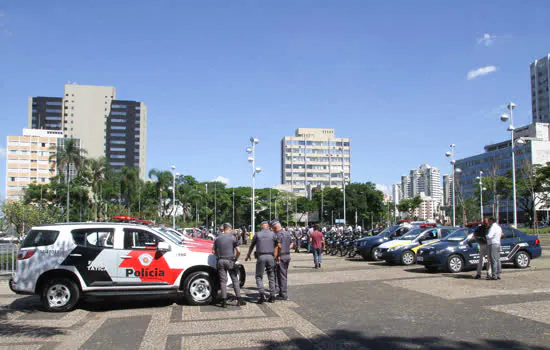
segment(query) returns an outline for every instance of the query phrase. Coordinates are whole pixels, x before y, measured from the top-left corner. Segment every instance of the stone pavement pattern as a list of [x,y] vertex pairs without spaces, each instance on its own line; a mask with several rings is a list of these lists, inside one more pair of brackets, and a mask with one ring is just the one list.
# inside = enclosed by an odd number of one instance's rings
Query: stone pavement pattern
[[[311,254],[293,254],[289,276],[290,301],[259,305],[249,303],[243,307],[229,306],[226,310],[213,306],[197,307],[183,306],[166,299],[146,301],[91,300],[82,303],[77,310],[66,314],[41,313],[37,296],[17,296],[10,292],[5,281],[0,281],[0,348],[19,349],[163,349],[299,348],[430,349],[502,349],[550,349],[550,259],[544,257],[534,261],[528,270],[505,268],[502,281],[472,280],[472,272],[457,274],[428,274],[419,266],[392,266],[379,262],[371,263],[334,257],[325,257],[322,271],[312,269]],[[253,262],[245,264],[248,272],[245,292],[252,301],[256,299]]]

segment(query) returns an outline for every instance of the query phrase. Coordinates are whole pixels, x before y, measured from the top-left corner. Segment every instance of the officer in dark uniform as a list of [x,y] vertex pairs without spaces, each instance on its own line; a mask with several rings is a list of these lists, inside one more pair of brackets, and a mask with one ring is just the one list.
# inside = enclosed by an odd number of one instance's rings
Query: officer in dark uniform
[[262,230],[254,235],[250,248],[245,261],[250,261],[250,256],[255,247],[257,247],[255,255],[257,259],[256,266],[256,281],[260,296],[257,304],[262,304],[266,301],[263,280],[264,271],[267,270],[267,274],[269,282],[270,294],[269,302],[275,302],[275,297],[274,293],[275,287],[275,276],[274,272],[275,266],[275,259],[279,258],[278,254],[280,247],[280,243],[275,233],[269,230],[269,223],[265,220],[261,225]]
[[217,269],[218,271],[222,298],[221,305],[224,309],[226,307],[227,291],[227,278],[228,272],[231,279],[236,296],[238,305],[244,305],[247,303],[241,298],[240,285],[235,267],[235,261],[240,257],[240,252],[239,243],[232,231],[232,224],[226,223],[222,225],[223,231],[214,242],[213,249],[213,253],[217,258]]
[[276,220],[271,223],[271,227],[273,231],[277,236],[280,243],[280,247],[279,258],[276,262],[277,266],[275,280],[275,293],[278,293],[278,298],[282,300],[288,300],[287,285],[287,276],[290,259],[290,252],[293,246],[293,242],[292,235],[287,231],[283,229],[279,221]]

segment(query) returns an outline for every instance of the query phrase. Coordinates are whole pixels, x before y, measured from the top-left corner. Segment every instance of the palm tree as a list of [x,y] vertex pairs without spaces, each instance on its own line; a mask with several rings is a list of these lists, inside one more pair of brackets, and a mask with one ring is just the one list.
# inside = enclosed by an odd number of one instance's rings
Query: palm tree
[[163,171],[156,169],[150,169],[148,176],[151,180],[156,177],[156,188],[159,194],[159,216],[164,218],[165,214],[166,204],[163,200],[163,192],[164,188],[168,186],[172,181],[172,175],[170,171]]
[[68,223],[70,220],[70,170],[72,165],[77,171],[85,162],[85,158],[86,150],[80,148],[77,144],[77,140],[70,138],[68,138],[64,140],[63,145],[57,148],[57,153],[50,156],[50,162],[55,161],[57,162],[57,169],[60,174],[64,172],[66,173],[65,180],[67,187],[66,212]]
[[131,205],[130,201],[131,197],[130,194],[132,186],[133,185],[135,184],[137,177],[137,169],[135,168],[131,168],[125,167],[121,169],[121,178],[120,176],[121,185],[125,185],[124,186],[126,197],[126,201],[128,212],[128,216],[130,216],[130,209]]
[[87,160],[86,165],[90,173],[90,180],[93,194],[92,195],[93,204],[94,220],[97,221],[98,219],[98,204],[101,200],[101,184],[105,181],[106,177],[107,165],[107,161],[105,157],[98,158],[92,158]]

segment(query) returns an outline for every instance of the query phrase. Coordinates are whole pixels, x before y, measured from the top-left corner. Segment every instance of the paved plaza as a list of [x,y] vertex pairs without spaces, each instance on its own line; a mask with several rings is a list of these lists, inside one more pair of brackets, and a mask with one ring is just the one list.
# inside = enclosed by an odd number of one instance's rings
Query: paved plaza
[[[196,307],[186,306],[169,299],[121,301],[116,299],[83,301],[77,310],[64,314],[40,312],[38,296],[18,296],[10,292],[6,281],[0,281],[0,348],[19,349],[163,349],[231,349],[235,348],[320,349],[362,348],[367,349],[550,349],[550,258],[546,256],[533,261],[527,270],[505,267],[502,281],[473,280],[473,271],[456,274],[429,274],[420,266],[390,266],[382,262],[367,262],[336,257],[325,257],[322,270],[314,270],[310,254],[293,254],[289,274],[290,300],[258,305],[252,302],[243,307],[229,306],[226,310],[216,306]],[[245,292],[251,301],[255,300],[254,262],[245,263],[247,273]]]

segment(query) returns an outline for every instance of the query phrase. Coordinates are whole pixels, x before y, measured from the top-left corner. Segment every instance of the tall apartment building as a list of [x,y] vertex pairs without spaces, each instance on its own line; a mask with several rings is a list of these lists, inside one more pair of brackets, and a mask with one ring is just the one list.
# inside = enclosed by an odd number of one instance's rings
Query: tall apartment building
[[549,80],[550,76],[550,53],[547,56],[535,61],[530,64],[531,87],[532,105],[532,117],[533,123],[541,122],[548,123],[550,122],[550,93],[549,88],[550,84]]
[[335,138],[334,129],[314,128],[298,128],[294,136],[285,136],[281,142],[281,183],[290,187],[292,192],[309,197],[313,188],[318,187],[342,187],[345,180],[348,184],[351,180],[351,149],[350,138]]
[[30,128],[52,130],[61,130],[66,138],[74,138],[80,140],[81,147],[87,151],[87,156],[95,158],[105,156],[115,170],[124,167],[138,167],[141,178],[146,176],[147,113],[147,107],[143,102],[120,100],[116,100],[116,91],[114,87],[67,84],[64,88],[64,94],[63,98],[51,97],[34,97],[29,99],[28,123]]
[[30,183],[45,184],[50,183],[50,178],[56,175],[56,164],[54,159],[50,160],[50,156],[56,154],[56,150],[58,146],[58,141],[63,139],[63,132],[60,130],[47,130],[23,129],[22,136],[7,136],[6,173],[6,198],[8,201],[19,200],[23,198],[23,191]]
[[422,164],[418,169],[412,169],[409,174],[401,177],[401,198],[406,199],[421,195],[428,196],[438,203],[441,203],[442,199],[441,180],[440,170],[438,168],[432,167],[426,164]]

